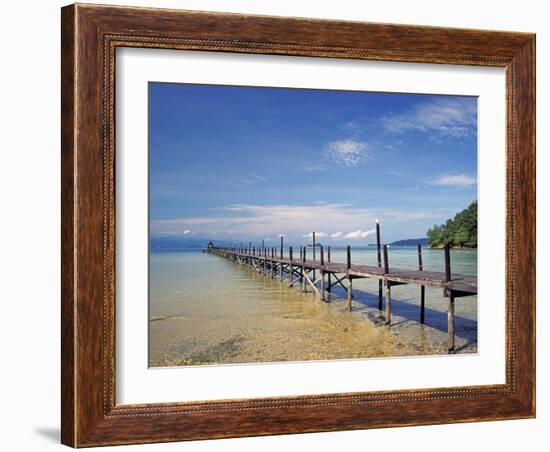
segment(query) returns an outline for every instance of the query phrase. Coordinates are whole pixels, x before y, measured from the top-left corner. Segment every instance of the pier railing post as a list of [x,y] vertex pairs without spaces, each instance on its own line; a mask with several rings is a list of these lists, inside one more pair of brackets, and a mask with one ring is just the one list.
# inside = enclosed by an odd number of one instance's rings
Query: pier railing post
[[324,249],[322,245],[320,247],[320,280],[321,278],[320,284],[321,300],[325,302],[325,273],[323,268],[324,264]]
[[[386,315],[385,324],[390,326],[391,322],[391,285],[389,280],[385,276],[386,292]],[[383,246],[384,262],[384,272],[386,276],[389,272],[389,267],[388,248],[386,244]]]
[[289,248],[289,258],[290,262],[288,265],[289,280],[292,285],[293,279],[293,263],[292,265],[293,259],[293,248],[291,245]]
[[303,279],[302,281],[303,285],[302,289],[305,293],[307,290],[307,285],[306,287],[307,282],[306,280],[307,276],[306,269],[307,251],[307,247],[305,245],[303,248],[303,258],[302,263],[303,261],[302,270]]
[[[420,320],[421,324],[425,323],[425,286],[421,284],[420,289]],[[417,244],[418,256],[418,267],[419,271],[423,271],[423,267],[422,252],[421,244]]]
[[444,249],[445,270],[445,279],[448,283],[451,279],[451,271],[450,250],[450,244],[446,242]]
[[[376,228],[377,250],[377,264],[380,269],[382,267],[381,248],[380,225],[380,224],[377,218],[376,223]],[[382,309],[382,298],[383,300],[382,292],[382,288],[383,284],[382,279],[378,279],[378,308],[380,312]]]
[[351,248],[348,244],[347,249],[347,273],[348,279],[347,300],[347,308],[350,313],[352,310],[352,287],[353,289],[352,278],[350,273],[351,267]]
[[[316,235],[314,231],[312,234],[312,245],[313,261],[317,260],[316,259]],[[313,281],[315,282],[315,270],[314,268],[312,273],[313,277]]]
[[284,253],[283,251],[283,247],[284,243],[283,237],[281,234],[280,241],[280,257],[281,261],[279,265],[280,281],[284,280],[283,279],[283,263],[282,261]]
[[[303,264],[300,268],[300,283],[303,283],[304,281],[304,268]],[[304,261],[304,250],[302,246],[300,248],[300,262],[303,263]]]
[[[331,293],[331,284],[332,286],[331,279],[331,273],[329,270],[327,277],[328,282],[327,283],[327,292]],[[331,261],[331,248],[332,247],[328,246],[327,251],[327,255],[328,263],[332,262]]]

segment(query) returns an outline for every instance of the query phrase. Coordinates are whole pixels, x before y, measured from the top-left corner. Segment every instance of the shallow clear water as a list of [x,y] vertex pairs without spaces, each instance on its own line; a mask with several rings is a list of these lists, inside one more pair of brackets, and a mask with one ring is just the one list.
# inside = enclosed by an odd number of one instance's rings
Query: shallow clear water
[[[378,310],[378,281],[371,279],[354,280],[353,313],[346,312],[345,290],[335,287],[328,303],[321,302],[311,291],[304,293],[298,288],[289,288],[288,283],[260,275],[254,270],[214,255],[193,251],[155,252],[150,254],[149,366],[162,366],[315,360],[402,356],[447,353],[447,300],[441,289],[426,287],[426,324],[419,324],[420,286],[404,285],[392,288],[392,327],[383,326],[384,316]],[[477,352],[477,296],[469,296],[455,300],[457,353]],[[452,272],[475,276],[477,270],[477,252],[473,250],[456,250],[451,254]],[[389,251],[390,268],[417,268],[416,247],[395,247]],[[426,249],[423,253],[424,269],[443,271],[443,251]],[[376,249],[352,249],[352,263],[376,265]],[[331,254],[332,261],[345,262],[345,249],[334,249]]]

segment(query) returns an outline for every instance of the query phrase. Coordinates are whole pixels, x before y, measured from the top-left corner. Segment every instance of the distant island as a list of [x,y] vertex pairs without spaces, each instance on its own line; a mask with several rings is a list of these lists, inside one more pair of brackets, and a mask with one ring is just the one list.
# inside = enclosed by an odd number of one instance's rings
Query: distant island
[[419,245],[425,246],[429,245],[429,242],[427,238],[420,238],[416,239],[407,239],[395,241],[389,244],[392,246],[415,246],[421,244]]
[[455,247],[466,248],[477,248],[477,211],[478,205],[476,200],[469,205],[466,209],[456,214],[453,219],[448,219],[445,224],[435,225],[427,231],[427,237],[431,247],[439,248],[448,243]]
[[[206,247],[210,240],[211,239],[205,238],[175,237],[150,237],[149,242],[150,251],[161,251],[170,250],[174,251],[192,249],[202,249]],[[232,246],[233,242],[222,240],[218,240],[214,243],[218,246]]]

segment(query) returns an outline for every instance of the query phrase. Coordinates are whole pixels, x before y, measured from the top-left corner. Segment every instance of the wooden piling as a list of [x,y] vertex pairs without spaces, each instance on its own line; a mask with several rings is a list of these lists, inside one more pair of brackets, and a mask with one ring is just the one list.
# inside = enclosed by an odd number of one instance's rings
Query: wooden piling
[[303,255],[302,276],[302,288],[303,292],[307,291],[307,280],[306,268],[305,264],[307,259],[307,247],[303,246]]
[[[391,324],[391,284],[386,277],[385,281],[386,287],[386,313],[385,318],[386,316],[385,322],[386,326]],[[383,247],[384,263],[384,272],[386,275],[389,274],[389,264],[388,251],[388,247],[385,243]]]
[[348,244],[347,249],[347,262],[348,280],[347,301],[347,308],[350,313],[352,310],[352,299],[353,287],[352,278],[350,274],[351,266],[351,248]]
[[446,282],[450,281],[451,279],[451,271],[450,250],[450,244],[446,242],[444,249],[445,270],[445,278]]
[[292,265],[293,259],[293,249],[291,245],[289,248],[289,259],[290,261],[287,267],[289,276],[289,282],[292,286],[293,278],[293,263]]
[[452,354],[455,353],[455,309],[454,305],[455,297],[454,291],[450,290],[449,293],[448,316],[448,353]]
[[347,308],[350,313],[352,310],[352,297],[353,285],[351,276],[348,273],[348,281],[347,300]]
[[[327,286],[327,292],[331,292],[332,283],[331,280],[331,273],[329,270],[327,277],[328,281]],[[328,246],[327,251],[327,255],[328,263],[332,262],[331,261],[331,248],[332,247]]]
[[[425,323],[425,286],[421,284],[420,289],[420,323],[423,324]],[[417,244],[418,256],[418,267],[419,271],[423,271],[423,267],[422,252],[421,244]]]
[[386,306],[385,325],[390,325],[391,323],[391,286],[390,282],[386,280]]
[[[313,256],[313,261],[315,261],[316,257],[316,235],[314,231],[312,234]],[[312,273],[313,277],[313,281],[315,281],[315,270],[314,268]]]
[[320,266],[321,264],[320,273],[320,279],[321,279],[320,283],[321,301],[325,301],[325,273],[323,269],[324,263],[324,250],[322,244],[320,247]]
[[[376,227],[377,249],[377,263],[378,267],[382,268],[381,249],[380,224],[378,220],[376,220]],[[378,281],[378,308],[380,312],[382,309],[382,303],[383,295],[382,297],[383,288],[382,290],[383,282],[380,278]]]

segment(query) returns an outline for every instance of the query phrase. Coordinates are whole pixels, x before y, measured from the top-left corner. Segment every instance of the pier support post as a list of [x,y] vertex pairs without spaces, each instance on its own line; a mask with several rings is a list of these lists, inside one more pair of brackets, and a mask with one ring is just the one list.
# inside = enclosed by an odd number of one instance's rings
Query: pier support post
[[[382,266],[381,252],[381,248],[380,227],[379,221],[377,218],[376,223],[376,227],[377,249],[377,264],[380,269]],[[383,290],[382,289],[383,283],[380,278],[378,281],[378,311],[382,311],[383,296],[382,295]]]
[[348,281],[347,300],[347,308],[350,313],[352,310],[352,297],[353,287],[352,278],[348,273]]
[[303,292],[307,292],[307,269],[306,271],[307,250],[306,246],[304,246],[303,251],[303,260],[302,273],[303,277],[302,280],[303,286],[302,288]]
[[325,294],[325,273],[323,269],[324,263],[324,250],[322,244],[320,247],[320,287],[321,299],[322,301],[326,301]]
[[287,267],[289,271],[289,281],[290,285],[292,285],[293,279],[293,248],[291,247],[289,247],[289,258],[290,262]]
[[[312,234],[312,245],[313,261],[315,261],[316,257],[316,236],[314,231]],[[313,279],[311,280],[315,281],[315,275],[316,277],[315,269],[313,269],[312,276],[313,274]]]
[[420,289],[420,323],[423,324],[425,323],[425,286],[421,286]]
[[[300,247],[300,262],[305,262],[306,259],[305,258],[304,251],[302,247]],[[302,264],[302,270],[300,273],[300,281],[301,283],[304,282],[304,267]]]
[[350,274],[351,266],[351,248],[348,244],[347,249],[347,267],[348,283],[347,298],[348,306],[348,311],[352,312],[352,295],[353,289],[352,278]]
[[445,270],[445,280],[450,282],[451,278],[451,273],[450,252],[450,244],[446,242],[444,249]]
[[385,325],[390,325],[391,323],[391,286],[390,282],[386,280],[386,313],[385,317],[386,317],[385,321]]
[[449,292],[448,317],[448,354],[455,354],[455,306],[454,308],[455,297],[454,293],[451,289]]
[[[421,284],[420,289],[420,323],[423,324],[425,323],[425,286]],[[418,255],[418,267],[419,271],[423,271],[422,249],[420,244],[417,245]]]
[[[331,278],[331,274],[329,271],[327,277],[328,279],[327,290],[330,294],[332,285]],[[327,250],[328,254],[327,256],[329,264],[331,261],[331,248],[329,245]]]

